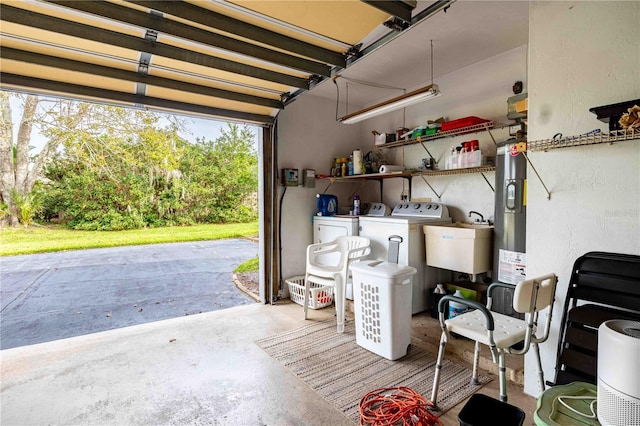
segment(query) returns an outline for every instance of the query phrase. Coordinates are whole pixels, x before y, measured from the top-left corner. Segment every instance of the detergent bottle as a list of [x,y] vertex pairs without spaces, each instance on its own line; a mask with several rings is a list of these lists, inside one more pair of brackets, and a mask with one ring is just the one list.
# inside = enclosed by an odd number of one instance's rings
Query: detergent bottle
[[[451,319],[465,312],[466,308],[466,305],[462,303],[454,301],[449,301],[449,313],[448,318]],[[464,297],[460,290],[456,290],[453,296],[461,298],[465,298]]]

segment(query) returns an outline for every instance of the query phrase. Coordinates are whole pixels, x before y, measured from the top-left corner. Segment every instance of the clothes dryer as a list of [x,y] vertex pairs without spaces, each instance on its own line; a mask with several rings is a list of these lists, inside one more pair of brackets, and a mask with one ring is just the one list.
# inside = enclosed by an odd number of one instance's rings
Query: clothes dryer
[[422,226],[426,224],[444,224],[452,222],[448,212],[448,208],[444,204],[428,202],[401,202],[394,207],[390,216],[377,217],[373,216],[360,216],[359,221],[359,235],[370,238],[372,252],[369,258],[383,260],[388,260],[389,237],[398,235],[402,238],[398,251],[398,264],[412,266],[418,271],[413,278],[412,301],[412,315],[429,309],[431,292],[438,282],[450,281],[451,272],[441,269],[427,266],[425,260],[425,240]]

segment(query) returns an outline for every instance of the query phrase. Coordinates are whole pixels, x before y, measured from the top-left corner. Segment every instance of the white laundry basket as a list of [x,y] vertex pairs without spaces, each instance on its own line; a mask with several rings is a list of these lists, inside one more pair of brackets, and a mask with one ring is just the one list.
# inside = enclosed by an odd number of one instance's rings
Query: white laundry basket
[[[327,286],[310,281],[310,293],[307,299],[308,307],[311,309],[320,309],[331,305],[334,300],[333,291],[333,287]],[[304,306],[305,275],[291,277],[285,280],[288,286],[290,297],[292,301],[300,305]]]
[[396,360],[406,355],[411,338],[412,284],[412,278],[417,272],[415,268],[382,261],[361,261],[351,265],[353,280],[355,317],[356,323],[356,344],[389,360]]

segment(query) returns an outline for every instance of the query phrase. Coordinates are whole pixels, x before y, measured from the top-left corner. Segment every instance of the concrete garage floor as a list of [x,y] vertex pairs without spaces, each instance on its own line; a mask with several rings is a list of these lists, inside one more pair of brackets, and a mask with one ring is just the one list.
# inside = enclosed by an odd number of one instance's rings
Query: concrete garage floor
[[0,350],[155,321],[253,303],[252,299],[235,287],[232,280],[233,271],[237,265],[258,255],[257,242],[242,239],[120,247],[7,257],[0,259],[0,283],[1,321]]
[[[2,425],[58,424],[107,425],[211,424],[218,425],[350,425],[350,421],[255,344],[256,339],[305,325],[301,306],[282,300],[274,306],[254,304],[113,330],[30,346],[0,351],[1,372],[0,421]],[[511,404],[521,407],[527,414],[526,425],[532,425],[536,399],[524,395],[518,385],[510,383],[508,391]],[[420,314],[413,317],[412,333],[414,338],[424,336],[426,316]],[[457,415],[464,402],[440,417],[445,425],[458,425]],[[334,309],[327,308],[312,312],[311,322],[333,317]],[[494,380],[479,391],[497,398],[498,380]],[[427,336],[429,347],[437,340],[437,336]]]

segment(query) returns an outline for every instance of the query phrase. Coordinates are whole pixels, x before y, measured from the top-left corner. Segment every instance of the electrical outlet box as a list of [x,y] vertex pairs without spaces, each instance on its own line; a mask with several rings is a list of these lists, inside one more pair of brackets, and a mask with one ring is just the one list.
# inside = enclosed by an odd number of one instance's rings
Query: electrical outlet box
[[282,186],[291,187],[298,187],[298,169],[284,168],[282,171],[281,182]]
[[315,170],[313,169],[304,169],[303,172],[303,186],[307,188],[315,188]]

